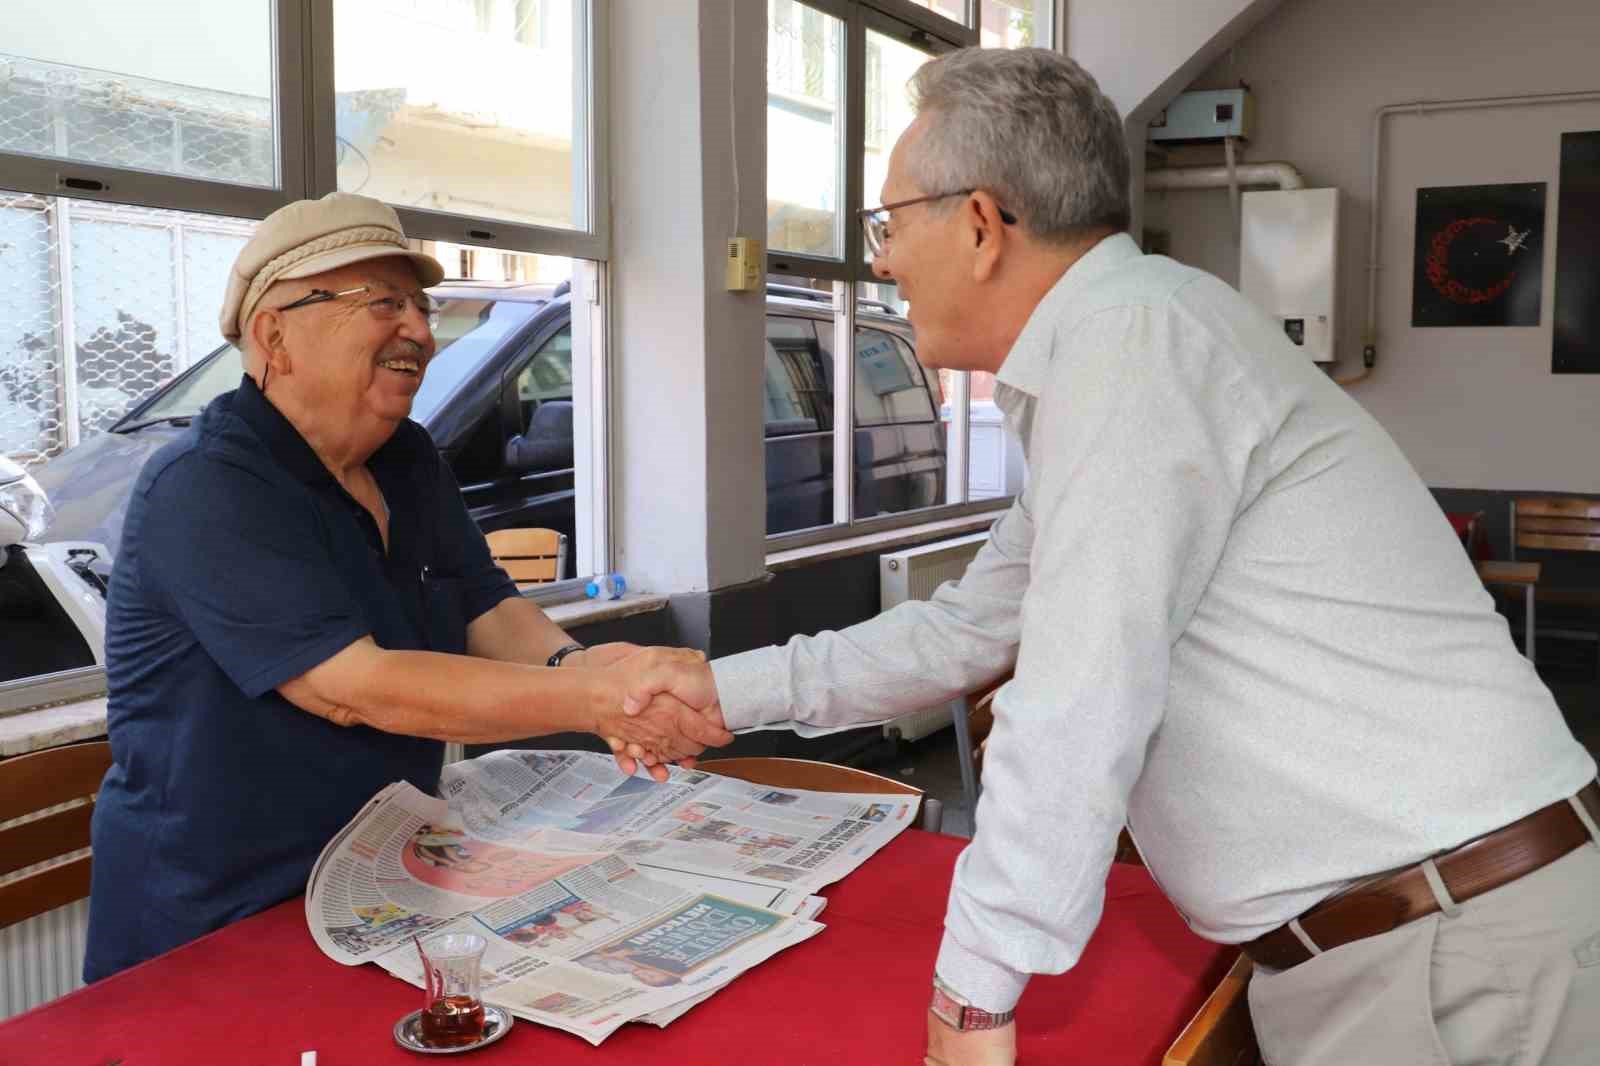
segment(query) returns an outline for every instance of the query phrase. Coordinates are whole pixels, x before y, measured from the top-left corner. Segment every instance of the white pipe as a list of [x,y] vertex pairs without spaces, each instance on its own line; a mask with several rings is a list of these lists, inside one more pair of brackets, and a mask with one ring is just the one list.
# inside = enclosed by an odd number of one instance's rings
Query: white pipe
[[[1225,166],[1199,166],[1160,169],[1146,172],[1145,177],[1146,190],[1174,190],[1212,188],[1226,188],[1229,184],[1229,168]],[[1291,164],[1284,162],[1261,162],[1257,163],[1239,163],[1234,168],[1239,186],[1275,185],[1283,189],[1300,189],[1306,187],[1303,178]]]
[[[1383,120],[1390,115],[1397,113],[1422,113],[1435,111],[1591,101],[1600,99],[1600,91],[1580,91],[1438,101],[1423,101],[1386,105],[1375,110],[1372,131],[1372,159],[1369,201],[1370,212],[1369,252],[1366,321],[1362,340],[1364,368],[1370,369],[1376,361],[1380,221],[1381,217],[1380,188]],[[1354,381],[1367,375],[1363,372]]]

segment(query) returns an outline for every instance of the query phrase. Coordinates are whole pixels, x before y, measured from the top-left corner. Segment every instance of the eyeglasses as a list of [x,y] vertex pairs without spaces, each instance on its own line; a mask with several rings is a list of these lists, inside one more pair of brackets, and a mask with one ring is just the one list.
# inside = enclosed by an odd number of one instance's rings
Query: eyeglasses
[[[877,207],[861,209],[858,213],[863,229],[868,250],[874,257],[883,255],[890,239],[889,223],[891,211],[920,203],[936,201],[957,196],[968,196],[977,191],[975,187],[941,194],[934,194],[882,205]],[[1002,222],[1007,225],[1015,225],[1018,221],[1017,217],[1003,208],[999,208],[999,214]]]
[[[430,331],[437,329],[439,321],[440,302],[423,290],[408,294],[379,297],[365,302],[365,306],[372,315],[382,321],[392,321],[402,317],[409,306],[414,306],[424,316]],[[374,291],[372,286],[364,285],[335,292],[316,288],[305,296],[277,309],[285,311]]]

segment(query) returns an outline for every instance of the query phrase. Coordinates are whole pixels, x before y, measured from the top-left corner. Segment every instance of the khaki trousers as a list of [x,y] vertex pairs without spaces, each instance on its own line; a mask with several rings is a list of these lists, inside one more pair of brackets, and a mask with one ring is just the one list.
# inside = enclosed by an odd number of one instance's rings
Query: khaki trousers
[[1262,1054],[1268,1066],[1595,1066],[1600,1063],[1600,847],[1591,841],[1546,867],[1458,906],[1453,916],[1437,913],[1384,934],[1340,946],[1282,972],[1257,968],[1247,993]]

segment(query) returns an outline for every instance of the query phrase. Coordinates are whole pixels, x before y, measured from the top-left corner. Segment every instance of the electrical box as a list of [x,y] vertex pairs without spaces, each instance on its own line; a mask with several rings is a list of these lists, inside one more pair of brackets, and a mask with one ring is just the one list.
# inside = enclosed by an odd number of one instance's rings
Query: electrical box
[[1239,88],[1219,91],[1195,91],[1182,93],[1149,124],[1147,134],[1149,141],[1168,143],[1198,143],[1221,140],[1230,137],[1248,140],[1253,130],[1253,100],[1248,89]]
[[1334,341],[1337,277],[1338,192],[1337,188],[1270,191],[1248,191],[1241,194],[1239,289],[1245,297],[1280,322],[1288,339],[1316,363],[1335,360]]
[[726,263],[725,287],[729,291],[757,291],[762,289],[763,261],[763,245],[761,241],[749,238],[735,237],[728,240],[728,257]]

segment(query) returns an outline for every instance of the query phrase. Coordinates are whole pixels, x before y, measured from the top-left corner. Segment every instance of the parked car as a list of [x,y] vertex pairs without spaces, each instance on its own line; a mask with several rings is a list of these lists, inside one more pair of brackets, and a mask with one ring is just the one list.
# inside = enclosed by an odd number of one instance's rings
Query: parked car
[[[512,527],[549,527],[574,537],[572,417],[572,334],[567,286],[458,281],[431,289],[441,302],[437,353],[414,400],[412,417],[428,429],[459,481],[470,513],[485,532]],[[775,285],[768,293],[763,397],[766,433],[767,530],[778,533],[831,523],[833,515],[833,324],[830,293]],[[916,363],[910,324],[885,305],[862,301],[855,334],[855,513],[861,517],[934,505],[944,500],[946,464],[938,378]],[[73,448],[34,471],[56,511],[52,539],[97,541],[115,552],[132,484],[145,459],[178,434],[213,398],[237,386],[242,370],[240,352],[227,344],[139,401],[108,431]]]

